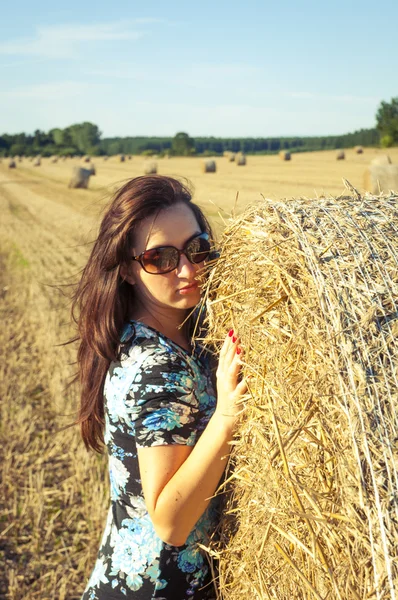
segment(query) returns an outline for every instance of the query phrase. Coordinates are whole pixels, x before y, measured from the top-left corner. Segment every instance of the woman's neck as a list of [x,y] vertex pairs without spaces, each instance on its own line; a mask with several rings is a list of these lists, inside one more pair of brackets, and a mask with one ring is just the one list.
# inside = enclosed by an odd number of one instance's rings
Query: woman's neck
[[191,344],[188,333],[186,323],[181,326],[181,324],[186,317],[186,314],[181,314],[153,315],[150,313],[141,311],[141,312],[136,311],[132,316],[133,319],[151,327],[155,329],[188,351],[191,349]]

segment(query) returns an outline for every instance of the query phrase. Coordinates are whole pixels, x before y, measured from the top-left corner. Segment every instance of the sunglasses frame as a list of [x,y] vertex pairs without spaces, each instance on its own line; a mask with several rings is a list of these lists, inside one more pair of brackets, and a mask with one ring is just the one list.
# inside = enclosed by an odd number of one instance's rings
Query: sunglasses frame
[[[204,239],[210,242],[210,235],[206,232],[202,232],[201,234],[195,235],[186,242],[185,247],[181,250],[173,246],[161,246],[149,249],[144,251],[139,255],[130,257],[131,259],[139,262],[144,271],[152,275],[160,275],[172,272],[173,270],[177,268],[181,258],[181,255],[184,254],[189,261],[193,264],[199,264],[192,261],[189,257],[187,253],[187,246],[194,240],[198,238]],[[178,260],[176,266],[166,271],[156,272],[155,273],[147,270],[143,263],[143,257],[147,251],[148,252],[155,250],[165,249],[171,248],[178,252]],[[209,255],[211,251],[211,246],[210,246],[208,254]]]

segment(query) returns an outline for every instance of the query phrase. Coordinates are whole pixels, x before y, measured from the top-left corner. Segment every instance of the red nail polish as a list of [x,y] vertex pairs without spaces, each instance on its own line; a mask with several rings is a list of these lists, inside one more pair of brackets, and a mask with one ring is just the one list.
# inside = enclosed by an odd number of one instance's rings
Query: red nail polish
[[236,351],[237,354],[239,355],[241,352],[241,348],[238,347]]
[[232,339],[233,343],[235,343],[237,339],[234,335]]
[[232,329],[230,329],[229,333],[228,331],[228,336],[231,337],[233,336],[234,330]]

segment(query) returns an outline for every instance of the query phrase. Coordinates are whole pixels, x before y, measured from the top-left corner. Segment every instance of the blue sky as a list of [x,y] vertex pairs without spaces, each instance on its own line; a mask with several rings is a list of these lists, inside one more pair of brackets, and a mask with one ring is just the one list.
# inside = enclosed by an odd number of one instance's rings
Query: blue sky
[[371,0],[336,0],[332,2],[282,0],[207,1],[129,1],[65,2],[21,0],[3,5],[0,24],[0,133],[32,132],[37,128],[46,130],[88,120],[97,124],[105,137],[131,135],[171,135],[184,130],[194,137],[208,135],[227,137],[337,134],[374,126],[376,110],[381,101],[398,96],[398,45],[396,41],[396,24],[398,20],[398,1],[390,0],[378,4]]

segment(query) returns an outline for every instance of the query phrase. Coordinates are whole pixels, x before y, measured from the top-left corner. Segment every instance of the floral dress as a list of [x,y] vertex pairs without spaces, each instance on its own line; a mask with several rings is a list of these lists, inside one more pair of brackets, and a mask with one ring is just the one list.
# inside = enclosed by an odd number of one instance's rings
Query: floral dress
[[216,401],[211,374],[210,362],[198,345],[191,354],[154,329],[136,321],[131,321],[123,330],[118,360],[110,364],[104,387],[105,428],[105,441],[108,451],[111,494],[111,503],[95,566],[81,600],[118,600],[125,599],[148,600],[154,598],[161,600],[213,600],[216,596],[207,554],[197,544],[207,545],[219,519],[219,503],[217,497],[213,499],[187,538],[185,545],[176,547],[163,542],[156,533],[146,507],[140,477],[137,455],[137,447],[181,444],[194,446],[214,412]]

